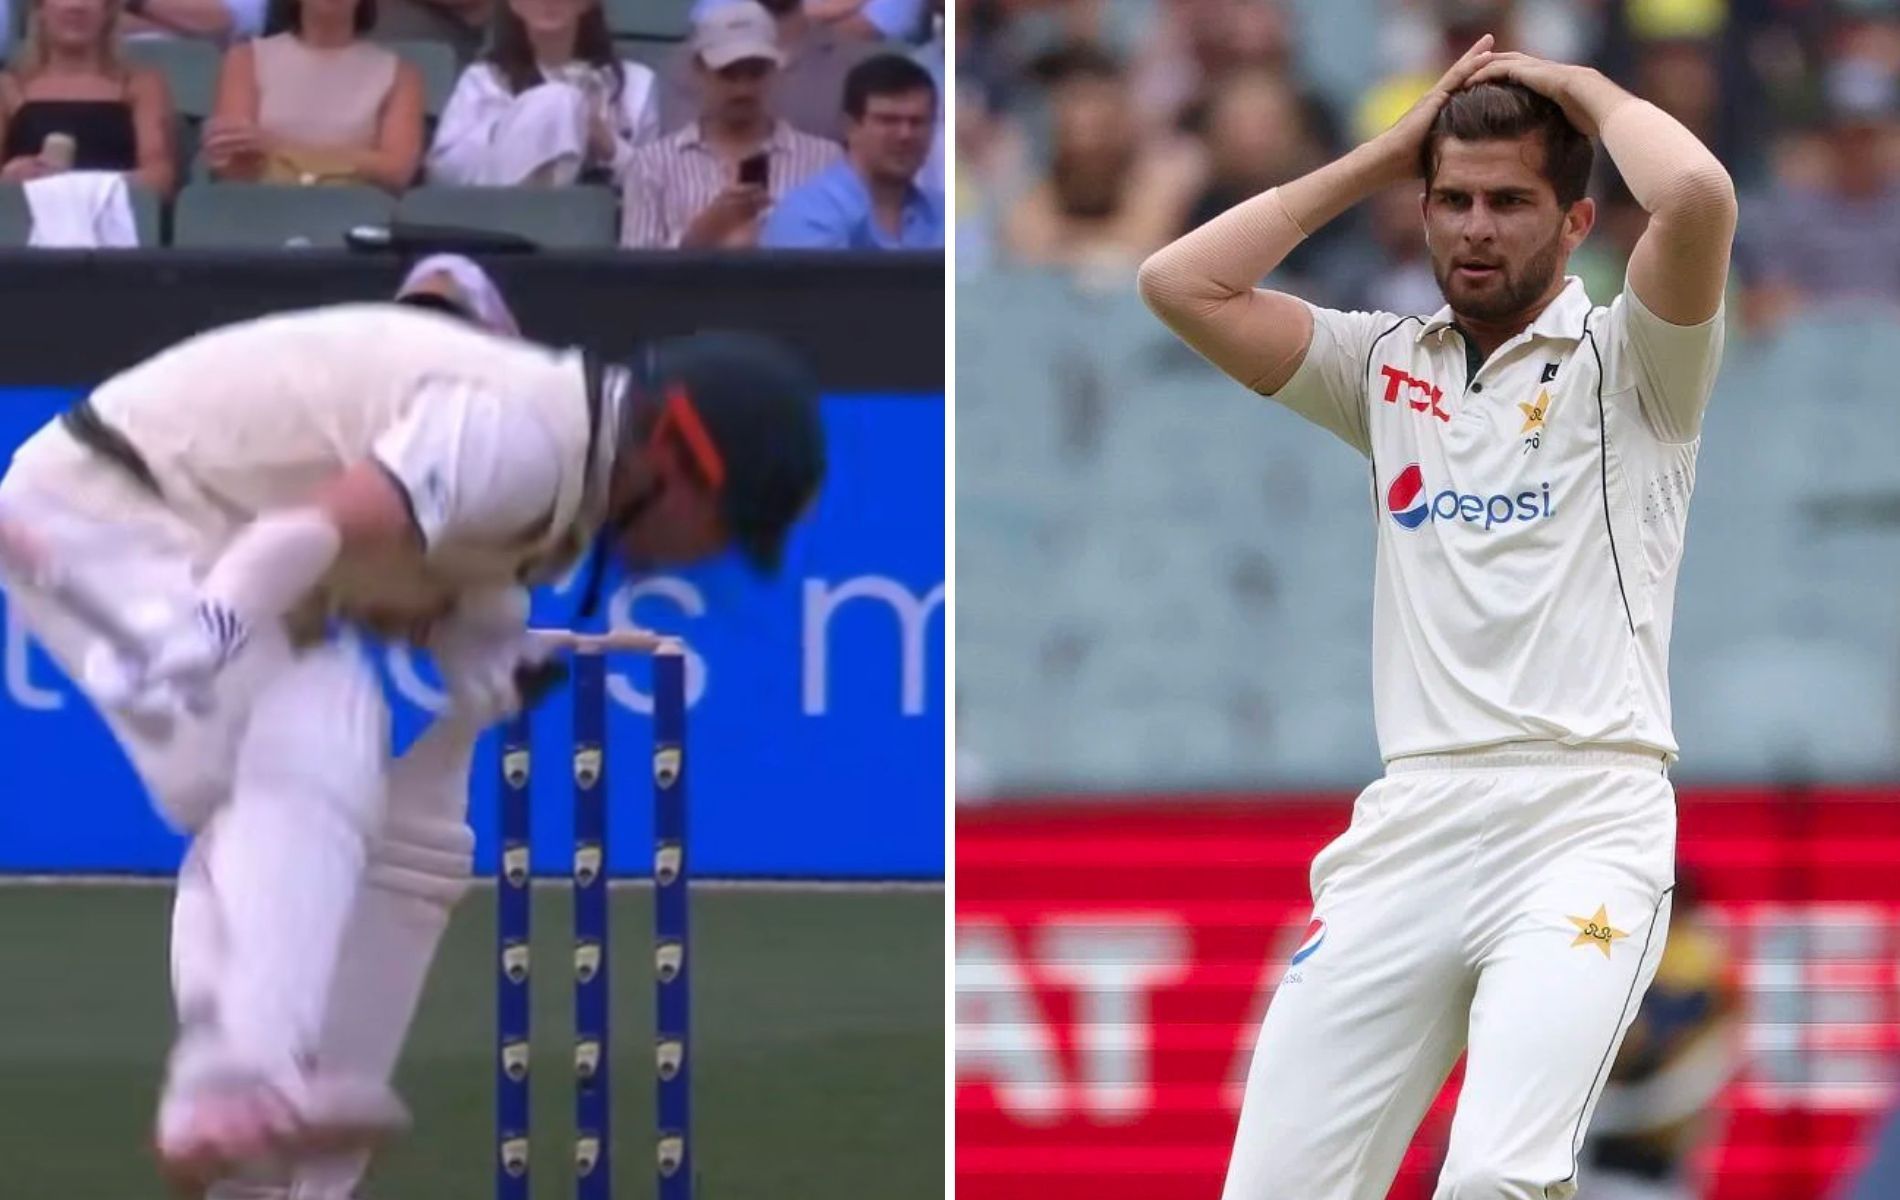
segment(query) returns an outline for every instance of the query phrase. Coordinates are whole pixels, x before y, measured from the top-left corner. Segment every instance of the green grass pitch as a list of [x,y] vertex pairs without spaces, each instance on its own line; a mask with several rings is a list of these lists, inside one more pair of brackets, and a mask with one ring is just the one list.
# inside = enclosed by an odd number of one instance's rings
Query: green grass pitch
[[[941,1195],[943,1184],[943,897],[941,892],[705,889],[692,898],[695,1146],[701,1198]],[[160,1200],[149,1157],[149,1123],[170,1026],[167,950],[169,890],[158,886],[24,884],[0,889],[0,1113],[0,1196]],[[397,1079],[417,1118],[414,1133],[386,1153],[368,1188],[375,1200],[479,1200],[493,1190],[494,891],[478,888],[457,911]],[[632,888],[613,893],[615,1195],[633,1200],[653,1196],[653,1043],[650,892]],[[565,887],[535,889],[534,1196],[543,1200],[572,1195],[570,911]]]

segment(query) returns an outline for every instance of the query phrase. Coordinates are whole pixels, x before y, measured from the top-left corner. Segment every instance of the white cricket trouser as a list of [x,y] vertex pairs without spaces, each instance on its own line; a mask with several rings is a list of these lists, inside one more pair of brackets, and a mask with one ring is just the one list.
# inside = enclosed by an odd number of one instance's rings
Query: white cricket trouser
[[[179,722],[169,731],[141,724],[103,707],[98,710],[144,784],[156,811],[178,830],[196,832],[227,802],[233,787],[235,767],[252,700],[265,681],[285,669],[291,650],[276,629],[259,629],[244,652],[213,683],[214,711],[205,717]],[[0,481],[0,498],[11,518],[21,521],[71,572],[89,577],[95,589],[123,602],[129,615],[142,609],[179,615],[188,612],[198,595],[193,558],[162,519],[107,521],[78,513],[16,469]],[[26,628],[74,682],[83,685],[85,657],[99,636],[52,597],[13,580],[6,597],[14,621]],[[87,475],[56,481],[67,488],[85,486]],[[100,474],[118,469],[105,465]]]
[[1469,1050],[1464,1083],[1435,1200],[1565,1200],[1576,1192],[1578,1150],[1612,1058],[1655,972],[1667,931],[1675,849],[1675,800],[1659,753],[1539,745],[1401,759],[1357,799],[1350,829],[1316,856],[1310,875],[1317,923],[1275,993],[1256,1045],[1222,1200],[1375,1200],[1385,1197],[1409,1140],[1460,1053]]
[[[388,760],[388,713],[375,672],[357,649],[340,641],[293,653],[280,628],[256,629],[250,642],[214,683],[214,710],[160,732],[105,709],[101,711],[161,814],[178,828],[198,835],[180,897],[201,891],[206,919],[183,923],[174,945],[174,993],[185,1034],[216,1028],[218,1038],[182,1037],[181,1048],[213,1044],[198,1061],[254,1069],[270,1077],[292,1077],[319,1040],[332,975],[369,850],[382,825]],[[0,485],[7,511],[76,571],[96,572],[98,584],[131,605],[148,604],[186,614],[197,588],[190,556],[165,536],[162,524],[109,523],[75,513],[55,497],[11,476]],[[14,581],[6,597],[13,613],[75,680],[95,635],[52,597]],[[174,1056],[173,1075],[187,1074],[196,1065]]]
[[1681,1182],[1656,1181],[1610,1172],[1593,1171],[1589,1176],[1578,1195],[1576,1200],[1697,1200],[1700,1190]]

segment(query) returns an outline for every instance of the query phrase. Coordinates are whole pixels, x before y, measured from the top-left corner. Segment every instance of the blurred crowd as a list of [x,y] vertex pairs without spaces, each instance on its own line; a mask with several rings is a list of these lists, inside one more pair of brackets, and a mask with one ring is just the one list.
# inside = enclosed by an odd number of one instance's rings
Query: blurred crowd
[[[11,41],[0,83],[0,183],[27,185],[77,173],[124,177],[164,201],[190,182],[215,181],[296,186],[365,185],[398,195],[417,184],[488,187],[608,186],[620,195],[623,245],[641,248],[932,249],[944,244],[942,83],[945,57],[940,4],[918,0],[27,0],[0,0],[0,41]],[[214,96],[204,113],[179,109],[190,57],[152,52],[155,41],[215,47]],[[683,39],[653,33],[652,16],[671,7],[691,29]],[[429,95],[432,64],[454,77],[445,97]]]
[[[1143,256],[1231,203],[1307,171],[1391,123],[1483,32],[1495,33],[1502,48],[1593,66],[1684,122],[1716,150],[1744,197],[1731,312],[1753,333],[1770,331],[1798,308],[1837,302],[1900,304],[1900,0],[1157,0],[958,0],[957,267],[965,274],[1018,264],[1047,265],[1123,282]],[[1423,254],[1416,186],[1401,186],[1319,231],[1294,254],[1277,284],[1333,306],[1430,313],[1442,303]],[[1620,289],[1624,264],[1645,220],[1603,156],[1598,157],[1598,228],[1572,265],[1600,304]]]

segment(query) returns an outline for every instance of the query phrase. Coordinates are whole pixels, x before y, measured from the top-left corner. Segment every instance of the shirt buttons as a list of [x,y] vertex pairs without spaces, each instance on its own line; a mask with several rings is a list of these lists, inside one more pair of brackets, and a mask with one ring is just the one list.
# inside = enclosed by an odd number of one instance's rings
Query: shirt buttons
[[1483,383],[1475,383],[1471,385],[1470,389],[1474,394],[1483,392]]

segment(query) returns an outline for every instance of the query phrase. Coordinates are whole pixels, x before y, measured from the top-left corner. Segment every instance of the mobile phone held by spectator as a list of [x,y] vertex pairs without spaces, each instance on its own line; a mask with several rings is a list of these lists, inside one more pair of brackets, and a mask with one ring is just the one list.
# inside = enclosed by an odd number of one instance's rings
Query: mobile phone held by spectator
[[748,157],[739,164],[737,179],[740,184],[752,186],[769,191],[769,155],[765,152],[759,152]]
[[[622,245],[635,248],[738,249],[757,245],[757,222],[749,219],[780,193],[804,183],[842,158],[842,146],[792,127],[775,109],[775,80],[786,59],[772,13],[754,0],[738,0],[717,6],[696,21],[689,41],[699,93],[698,117],[632,153],[622,189]],[[735,226],[730,218],[750,208],[749,218]],[[745,166],[749,158],[764,158],[755,166]]]
[[56,132],[47,135],[40,150],[40,157],[52,171],[67,171],[73,169],[78,145],[72,135]]

